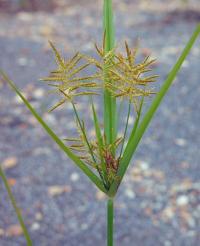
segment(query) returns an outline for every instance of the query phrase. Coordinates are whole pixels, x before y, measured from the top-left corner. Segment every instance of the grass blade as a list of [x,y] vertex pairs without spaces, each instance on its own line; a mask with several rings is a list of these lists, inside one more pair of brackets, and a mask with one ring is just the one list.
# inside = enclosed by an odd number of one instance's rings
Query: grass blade
[[77,121],[79,126],[84,138],[84,142],[85,142],[88,148],[88,150],[95,164],[96,162],[95,157],[93,151],[91,147],[88,139],[87,136],[84,125],[84,122],[80,120],[80,118],[77,111],[74,103],[72,102],[71,102],[76,118]]
[[[141,116],[143,104],[144,102],[144,96],[143,96],[140,103],[139,110],[137,113],[137,114],[134,124],[133,128],[130,135],[129,139],[133,139],[137,130]],[[127,145],[129,143],[128,141]]]
[[131,103],[129,100],[128,111],[126,121],[126,123],[124,131],[122,143],[120,152],[119,159],[120,161],[123,151],[125,142],[127,133],[129,120],[130,116],[131,107]]
[[0,166],[0,177],[1,177],[8,194],[10,200],[17,216],[19,222],[23,232],[25,238],[27,243],[27,246],[32,246],[32,242],[29,234],[25,224],[21,213],[19,208],[18,207],[15,199],[12,193],[10,186],[4,173],[1,167],[1,164]]
[[88,177],[98,188],[104,192],[106,192],[106,191],[101,181],[87,166],[87,165],[80,160],[62,141],[51,129],[43,120],[40,116],[31,105],[27,100],[21,93],[15,85],[7,76],[4,72],[0,70],[0,73],[5,80],[22,100],[26,106],[37,120],[42,126],[45,130],[57,144],[67,155],[70,159],[74,161],[74,162]]
[[103,159],[102,153],[104,145],[103,147],[103,138],[101,132],[99,121],[97,115],[94,105],[93,101],[91,100],[93,116],[93,120],[95,128],[95,130],[97,141],[98,143],[99,153],[101,160],[101,164],[102,170],[104,174],[104,178],[106,181],[107,184],[106,175],[106,167],[105,163]]
[[[110,92],[109,91],[105,89],[104,94],[104,126],[106,138],[106,140],[108,144],[112,144],[115,140],[116,136],[116,98],[112,97]],[[104,46],[104,52],[106,53],[110,51],[114,48],[115,42],[115,40],[114,35],[115,37],[114,28],[113,13],[112,0],[104,0],[104,29],[105,35]],[[107,79],[106,72],[106,68],[104,72],[105,74],[105,80]]]
[[[162,86],[160,90],[154,99],[149,109],[145,115],[135,134],[135,136],[131,136],[126,147],[118,172],[118,174],[122,180],[123,177],[127,169],[131,159],[144,133],[152,119],[155,113],[171,85],[186,58],[200,33],[200,25],[197,25],[197,26],[181,55],[169,74],[167,78]],[[115,181],[112,185],[108,193],[109,193],[110,196],[114,196],[117,191],[118,185],[119,187],[119,182]]]

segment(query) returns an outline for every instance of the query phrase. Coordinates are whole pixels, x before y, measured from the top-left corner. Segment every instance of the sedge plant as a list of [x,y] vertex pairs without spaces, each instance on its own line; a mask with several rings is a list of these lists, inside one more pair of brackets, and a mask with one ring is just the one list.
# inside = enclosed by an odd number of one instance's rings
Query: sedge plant
[[[200,25],[197,26],[181,55],[169,73],[166,79],[157,93],[152,86],[156,81],[158,76],[153,74],[152,65],[156,60],[146,57],[140,62],[136,62],[137,54],[137,48],[131,49],[126,41],[125,44],[125,53],[120,53],[117,49],[115,38],[115,30],[113,18],[113,11],[112,0],[104,0],[103,19],[103,41],[101,46],[95,44],[95,48],[97,55],[94,57],[77,52],[75,55],[68,59],[64,58],[53,43],[49,42],[55,57],[57,68],[50,73],[50,75],[42,79],[45,84],[51,88],[51,92],[59,96],[58,102],[52,106],[49,112],[53,111],[64,104],[71,105],[73,110],[75,123],[77,132],[77,136],[66,136],[65,140],[58,137],[31,105],[16,86],[2,70],[0,73],[4,79],[22,100],[26,106],[41,125],[54,141],[94,184],[97,188],[106,194],[107,198],[107,246],[113,246],[114,199],[120,185],[138,145],[154,115],[171,85],[198,36],[200,32]],[[92,137],[88,134],[87,123],[82,117],[77,106],[81,97],[87,97],[93,120],[93,125],[96,135]],[[31,240],[19,210],[17,206],[8,183],[2,169],[0,173],[23,230],[25,236],[27,240],[27,245],[32,245]],[[127,112],[126,119],[123,129],[121,136],[118,125],[120,121],[119,110],[121,102],[127,105]],[[94,102],[99,97],[103,97],[103,123]],[[148,109],[144,111],[144,103],[147,98],[153,98]],[[130,115],[134,115],[135,123],[130,126],[129,121]]]

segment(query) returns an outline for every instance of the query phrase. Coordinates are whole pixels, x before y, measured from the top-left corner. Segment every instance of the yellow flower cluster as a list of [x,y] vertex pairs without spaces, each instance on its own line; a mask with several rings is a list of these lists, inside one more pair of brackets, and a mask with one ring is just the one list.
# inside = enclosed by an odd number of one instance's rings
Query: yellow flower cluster
[[[116,52],[116,48],[106,53],[104,51],[104,44],[100,49],[96,44],[95,46],[99,59],[77,53],[70,59],[66,61],[60,54],[53,44],[49,42],[54,52],[57,65],[58,66],[56,70],[52,71],[49,77],[42,79],[43,81],[47,81],[49,85],[55,89],[51,90],[60,94],[64,97],[50,110],[53,110],[67,101],[72,100],[78,96],[85,96],[98,95],[105,89],[111,92],[111,95],[117,98],[123,98],[135,103],[136,98],[142,96],[148,96],[154,93],[151,89],[146,88],[148,84],[156,81],[157,75],[145,76],[146,73],[151,71],[150,66],[156,61],[147,56],[141,63],[136,64],[136,59],[137,49],[131,50],[126,41],[125,44],[126,54],[124,55]],[[91,65],[96,67],[97,70],[92,74],[88,76],[80,76],[80,72],[81,72]]]

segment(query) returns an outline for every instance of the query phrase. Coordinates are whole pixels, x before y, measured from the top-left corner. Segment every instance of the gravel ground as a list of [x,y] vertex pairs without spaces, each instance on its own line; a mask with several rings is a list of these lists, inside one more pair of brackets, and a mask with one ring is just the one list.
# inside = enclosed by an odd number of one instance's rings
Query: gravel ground
[[[198,40],[172,87],[163,102],[139,147],[123,183],[120,188],[116,200],[115,236],[116,246],[126,246],[130,245],[145,246],[197,246],[200,238],[198,233],[200,229],[200,187],[199,174],[200,144],[199,113],[200,107],[198,101],[200,96],[199,77],[200,44]],[[104,195],[96,190],[87,179],[55,145],[38,124],[15,95],[4,83],[0,80],[0,161],[4,167],[12,188],[30,231],[34,246],[79,246],[105,245],[105,212],[106,200]],[[55,97],[47,97],[46,88],[38,79],[47,75],[54,66],[52,55],[47,42],[48,39],[53,40],[62,51],[68,56],[78,49],[89,54],[93,53],[93,42],[101,39],[101,2],[84,4],[80,1],[74,1],[73,4],[68,4],[51,12],[19,12],[14,15],[4,13],[0,14],[0,67],[4,69],[23,91],[35,107],[61,137],[73,131],[72,109],[68,107],[53,114],[46,114],[47,109],[54,103]],[[200,6],[199,1],[190,1],[180,5],[180,1],[168,1],[164,4],[160,1],[155,1],[149,6],[147,1],[115,1],[117,29],[116,34],[120,46],[125,38],[132,44],[139,38],[141,55],[151,54],[158,59],[156,70],[160,77],[160,84],[165,79],[170,69],[180,53],[200,18]],[[0,246],[13,246],[26,245],[22,234],[2,183],[0,183]],[[87,104],[83,101],[79,108],[84,115],[88,113]]]

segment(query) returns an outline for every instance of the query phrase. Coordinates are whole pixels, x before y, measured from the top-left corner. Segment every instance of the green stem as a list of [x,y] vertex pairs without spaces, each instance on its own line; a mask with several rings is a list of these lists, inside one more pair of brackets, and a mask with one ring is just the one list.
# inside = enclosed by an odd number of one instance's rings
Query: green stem
[[[115,141],[116,135],[116,100],[111,94],[108,90],[105,89],[104,94],[104,125],[107,144],[111,144]],[[105,54],[112,50],[114,48],[115,42],[115,35],[114,28],[113,13],[112,0],[104,0],[104,14],[103,23],[105,36],[104,45],[104,50]],[[108,80],[106,72],[106,68],[104,72],[105,74],[105,81]],[[115,152],[114,148],[113,150],[113,154]]]
[[131,105],[131,101],[129,101],[128,111],[127,116],[125,128],[123,137],[121,149],[119,157],[119,161],[121,158],[121,157],[124,147],[124,145],[126,137],[128,126],[130,115]]
[[114,213],[114,200],[111,198],[109,198],[107,202],[107,246],[113,246],[113,229]]
[[10,186],[4,173],[0,165],[0,177],[1,177],[6,189],[10,200],[17,216],[18,220],[23,231],[23,233],[26,239],[27,245],[28,246],[32,246],[32,242],[29,234],[25,224],[22,217],[20,210],[17,205],[14,197],[11,190]]
[[96,164],[96,161],[94,156],[93,151],[88,140],[83,124],[82,124],[79,116],[74,103],[72,100],[71,102],[76,118],[78,123],[83,135],[84,139],[84,140],[86,143],[91,156],[95,164]]

